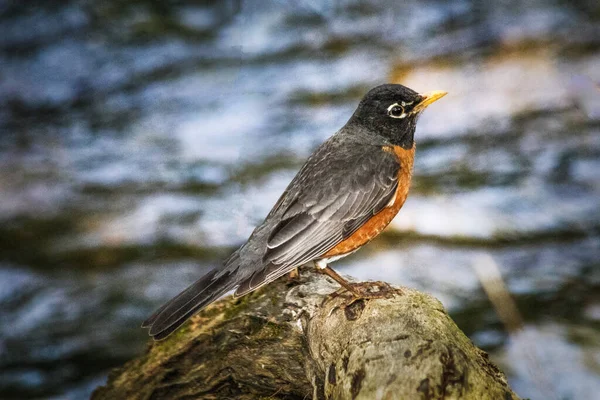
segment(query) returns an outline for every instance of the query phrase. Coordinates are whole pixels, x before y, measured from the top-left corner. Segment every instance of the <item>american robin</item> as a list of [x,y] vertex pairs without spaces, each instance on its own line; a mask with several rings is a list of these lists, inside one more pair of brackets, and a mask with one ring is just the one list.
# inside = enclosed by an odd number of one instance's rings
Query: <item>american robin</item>
[[392,220],[406,200],[411,180],[415,149],[414,134],[418,117],[427,106],[444,96],[447,92],[439,91],[420,94],[404,86],[396,84],[386,84],[374,88],[366,94],[345,126],[315,150],[283,193],[263,222],[253,232],[246,243],[238,249],[219,267],[212,270],[155,312],[142,326],[149,328],[149,335],[158,340],[165,338],[179,327],[190,317],[228,291],[236,288],[234,296],[242,296],[253,291],[304,264],[312,261],[316,267],[350,291],[355,292],[354,287],[330,268],[328,264],[357,250],[378,235]]

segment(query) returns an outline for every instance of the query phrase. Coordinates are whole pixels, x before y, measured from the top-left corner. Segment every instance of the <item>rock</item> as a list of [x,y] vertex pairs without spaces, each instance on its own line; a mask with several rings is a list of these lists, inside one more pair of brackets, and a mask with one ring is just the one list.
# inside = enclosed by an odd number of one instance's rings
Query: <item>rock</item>
[[259,398],[282,399],[518,399],[507,384],[504,374],[459,329],[450,318],[439,301],[428,295],[406,288],[393,288],[383,283],[367,282],[359,285],[375,292],[367,298],[355,299],[346,292],[341,292],[336,284],[311,269],[305,269],[298,281],[290,282],[283,278],[247,296],[237,299],[227,297],[205,309],[182,328],[164,341],[150,344],[145,354],[129,362],[111,374],[106,385],[96,389],[92,396],[93,400],[111,399],[255,399]]

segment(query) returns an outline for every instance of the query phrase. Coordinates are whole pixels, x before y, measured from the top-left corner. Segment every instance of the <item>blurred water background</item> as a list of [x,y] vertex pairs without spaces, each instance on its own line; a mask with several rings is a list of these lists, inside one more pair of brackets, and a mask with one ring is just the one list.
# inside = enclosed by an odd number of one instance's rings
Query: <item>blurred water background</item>
[[[404,209],[383,236],[361,251],[335,265],[340,272],[362,279],[380,279],[421,289],[441,299],[459,326],[503,368],[518,394],[535,399],[594,399],[600,389],[600,1],[518,0],[294,1],[0,0],[0,399],[84,399],[105,379],[110,369],[141,353],[148,342],[140,321],[241,244],[262,219],[310,152],[346,122],[364,92],[383,82],[400,82],[418,91],[445,90],[450,93],[424,113],[417,130],[418,145],[413,188]],[[510,336],[502,325],[473,270],[473,261],[481,257],[493,257],[524,318],[525,332]]]

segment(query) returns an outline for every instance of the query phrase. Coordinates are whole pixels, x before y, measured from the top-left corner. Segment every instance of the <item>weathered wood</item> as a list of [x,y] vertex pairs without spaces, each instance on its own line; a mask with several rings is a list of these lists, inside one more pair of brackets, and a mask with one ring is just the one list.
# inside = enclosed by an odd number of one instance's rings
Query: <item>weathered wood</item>
[[[283,279],[241,299],[226,298],[209,307],[165,341],[151,344],[144,355],[131,361],[110,375],[106,386],[100,387],[93,393],[92,399],[250,399],[326,399],[518,399],[507,385],[504,375],[488,359],[486,354],[474,346],[451,320],[439,301],[428,295],[410,289],[388,290],[385,297],[355,300],[346,294],[331,295],[339,286],[309,269],[302,270],[300,282],[290,283]],[[369,288],[378,284],[368,283]]]

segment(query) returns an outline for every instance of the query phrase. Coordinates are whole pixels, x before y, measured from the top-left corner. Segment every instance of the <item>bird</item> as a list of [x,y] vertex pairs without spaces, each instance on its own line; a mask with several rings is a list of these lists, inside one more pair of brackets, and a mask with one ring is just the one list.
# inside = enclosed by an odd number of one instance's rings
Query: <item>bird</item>
[[360,296],[361,292],[330,268],[329,264],[356,251],[383,231],[401,209],[408,195],[412,174],[415,150],[414,137],[418,118],[428,106],[448,93],[443,91],[434,91],[422,94],[400,84],[382,84],[367,92],[346,124],[314,151],[284,191],[262,223],[255,228],[248,240],[235,251],[218,267],[210,271],[151,315],[142,325],[154,340],[162,340],[175,331],[193,315],[229,291],[235,289],[234,296],[243,296],[310,262],[321,272],[329,276],[354,295]]

